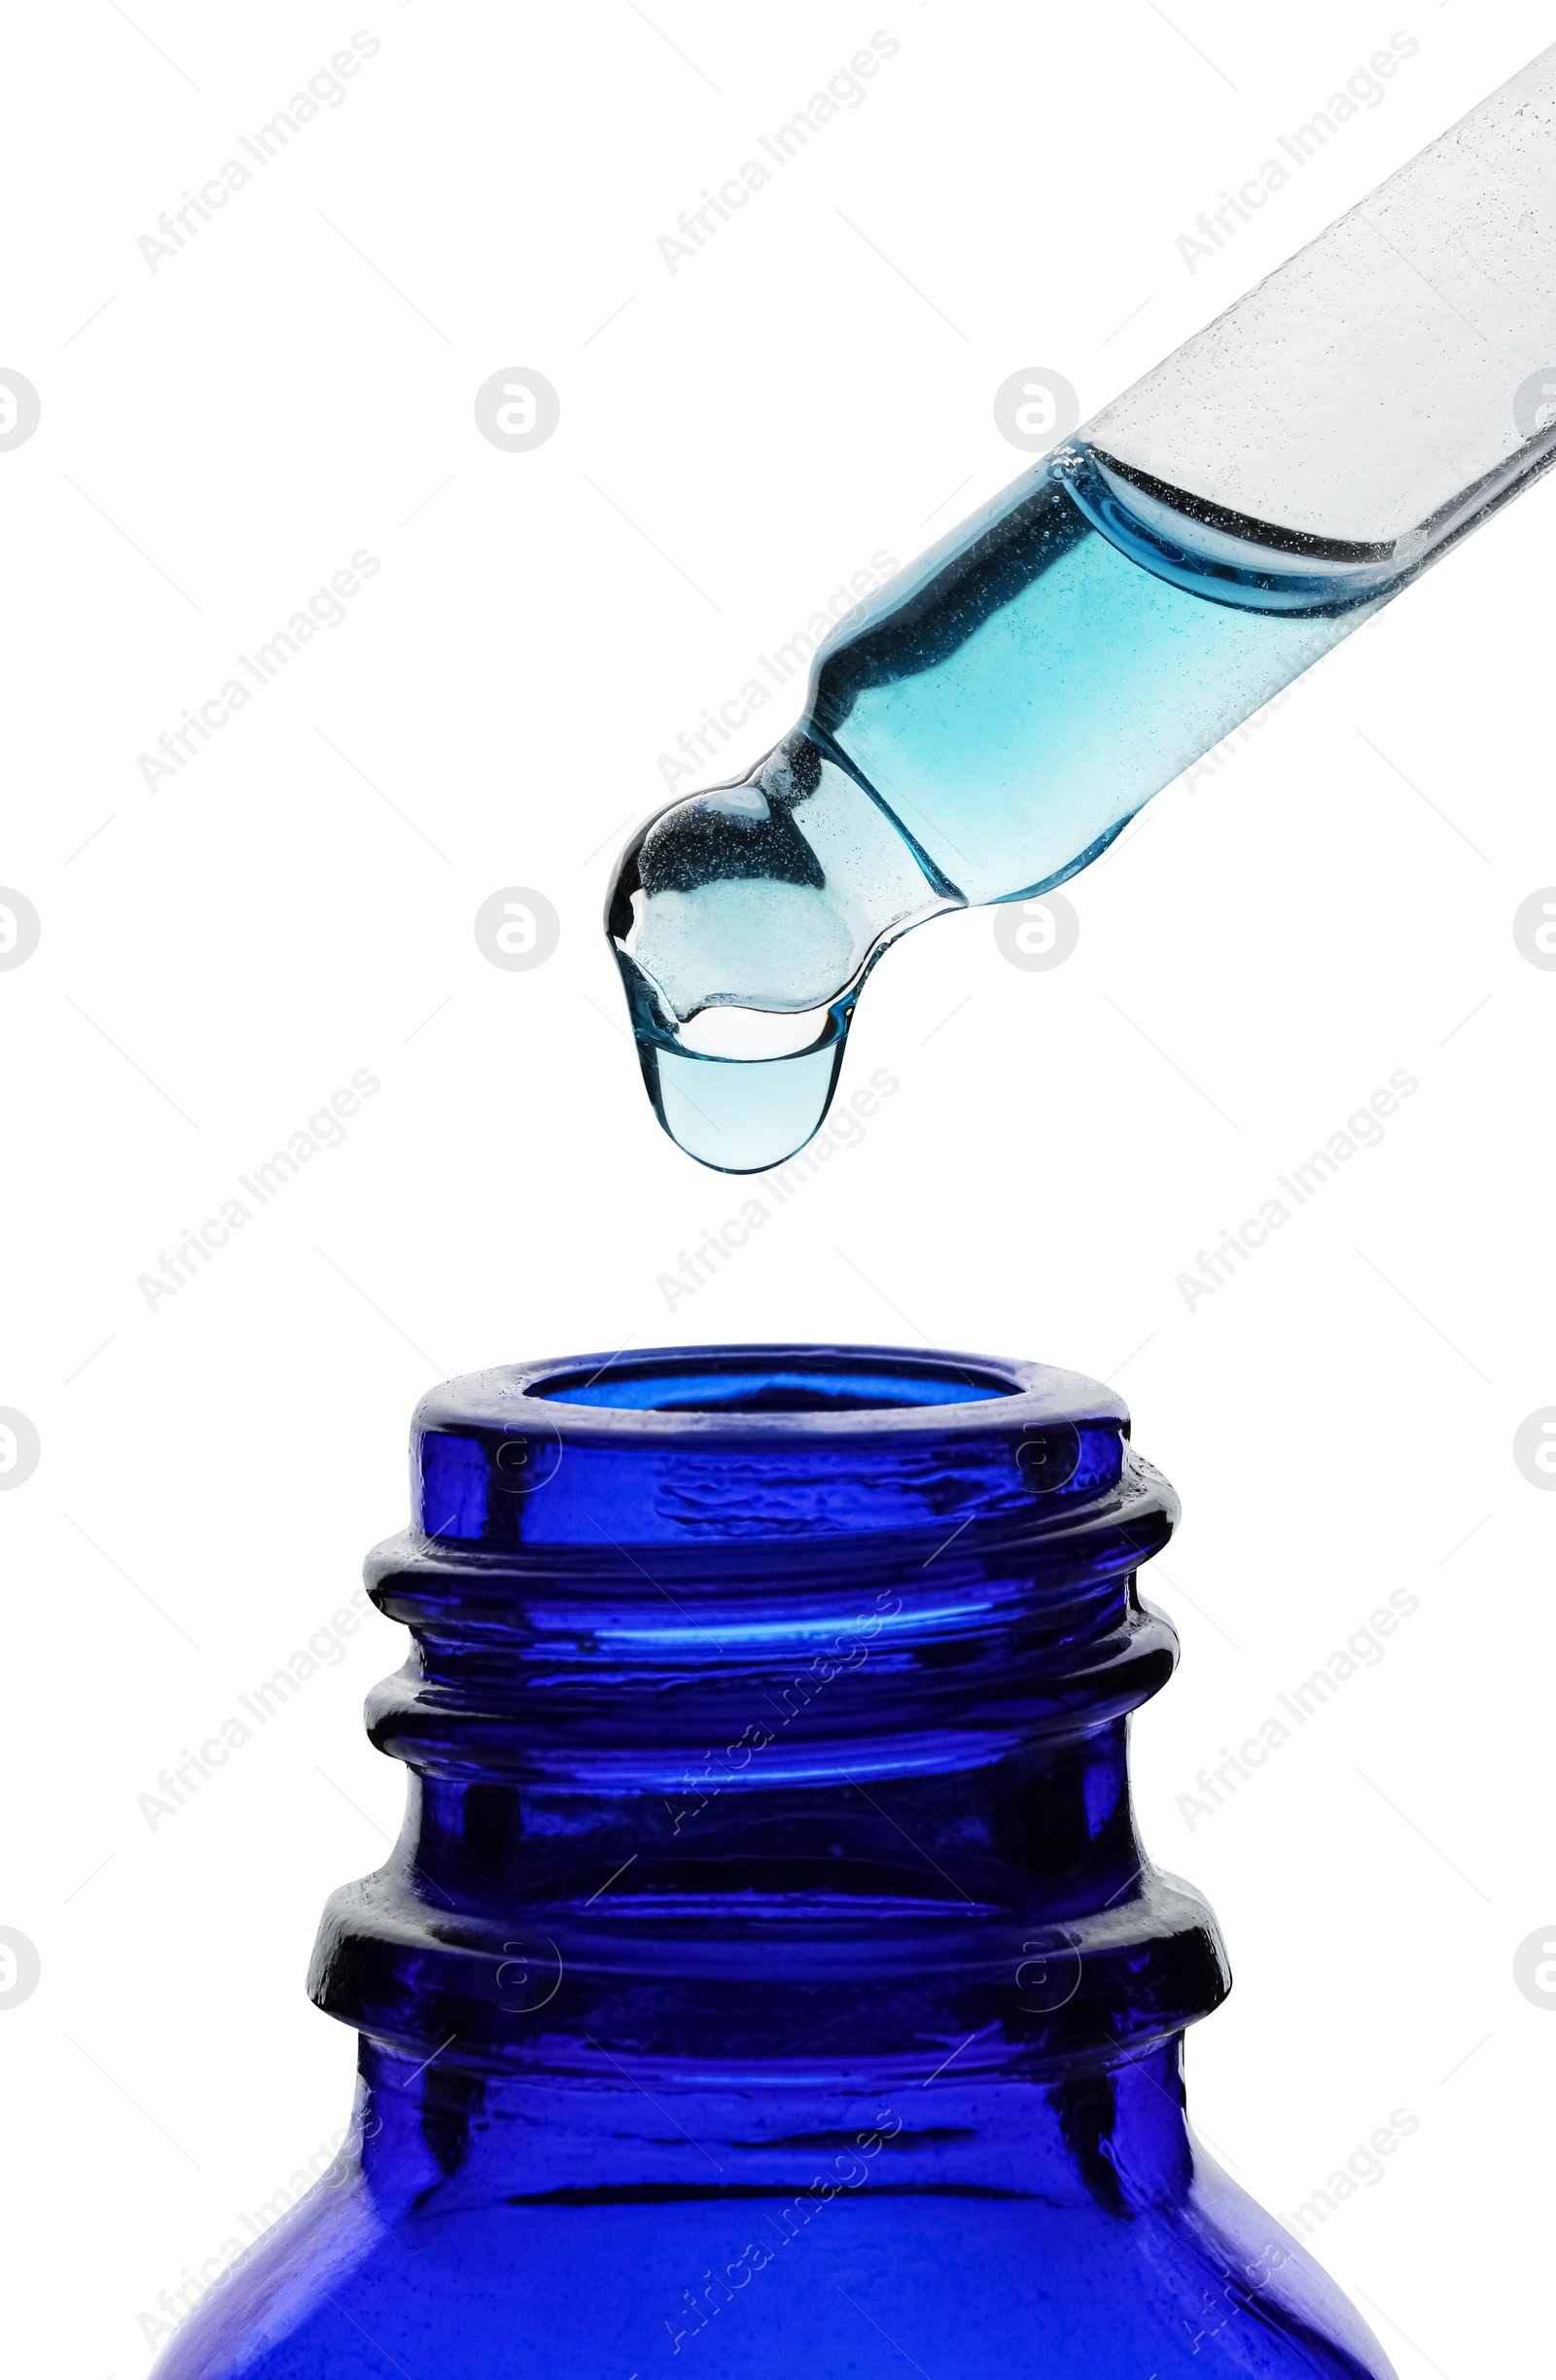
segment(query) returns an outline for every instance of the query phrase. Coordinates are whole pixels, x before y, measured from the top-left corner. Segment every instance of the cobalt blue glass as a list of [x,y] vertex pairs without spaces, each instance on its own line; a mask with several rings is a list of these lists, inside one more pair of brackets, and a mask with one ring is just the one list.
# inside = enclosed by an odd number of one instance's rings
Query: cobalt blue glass
[[453,1381],[424,1398],[412,1425],[413,1527],[369,1557],[372,1600],[412,1633],[409,1660],[369,1699],[371,1740],[410,1768],[406,1830],[384,1868],[331,1900],[309,1979],[315,2002],[361,2036],[353,2132],[334,2168],[198,2306],[166,2351],[159,2380],[644,2380],[690,2365],[707,2380],[854,2380],[909,2368],[936,2380],[1203,2380],[1206,2374],[1385,2380],[1391,2366],[1358,2316],[1299,2245],[1207,2158],[1187,2127],[1180,2060],[1185,2027],[1222,2000],[1229,1979],[1214,1917],[1191,1888],[1152,1867],[1136,1837],[1125,1760],[1128,1715],[1171,1676],[1177,1641],[1135,1585],[1177,1515],[1169,1484],[1131,1449],[1126,1406],[1097,1382],[1040,1366],[879,1348],[758,1346],[503,1368]]

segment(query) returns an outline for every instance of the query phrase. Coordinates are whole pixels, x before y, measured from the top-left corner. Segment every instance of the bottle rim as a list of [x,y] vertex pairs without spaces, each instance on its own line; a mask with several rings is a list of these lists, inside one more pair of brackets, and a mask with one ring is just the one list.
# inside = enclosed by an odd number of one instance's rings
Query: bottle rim
[[1128,1407],[1114,1390],[1083,1374],[1057,1367],[937,1348],[920,1350],[871,1342],[814,1344],[783,1341],[674,1346],[506,1365],[455,1377],[424,1395],[413,1417],[413,1436],[453,1428],[549,1433],[562,1441],[700,1446],[861,1438],[1021,1436],[1053,1423],[1114,1422],[1128,1430]]

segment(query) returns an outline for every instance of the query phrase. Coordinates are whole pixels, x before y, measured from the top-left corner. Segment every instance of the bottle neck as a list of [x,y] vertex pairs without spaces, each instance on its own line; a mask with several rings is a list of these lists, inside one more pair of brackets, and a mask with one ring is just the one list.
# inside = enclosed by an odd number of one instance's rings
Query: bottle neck
[[[1136,1833],[1127,1774],[1127,1711],[1170,1672],[1174,1649],[1167,1625],[1116,1581],[1111,1624],[1063,1645],[1056,1672],[1001,1662],[979,1694],[965,1675],[978,1656],[924,1664],[921,1642],[854,1659],[832,1650],[820,1668],[740,1670],[692,1703],[664,1741],[663,1684],[613,1680],[608,1742],[593,1741],[578,1710],[526,1724],[492,1707],[514,1684],[513,1650],[426,1642],[380,1697],[373,1730],[405,1755],[420,1730],[402,1837],[380,1874],[336,1897],[326,1917],[311,1987],[323,2007],[419,2061],[430,2053],[577,2078],[629,2073],[648,2089],[694,2089],[707,2070],[782,2082],[826,2072],[839,2092],[909,2088],[960,2044],[971,2071],[1049,2077],[1067,2063],[1162,2041],[1222,1997],[1226,1976],[1213,1919],[1195,1895],[1150,1869]],[[449,1734],[449,1701],[463,1695],[459,1741],[481,1748],[482,1775],[440,1774],[426,1733]],[[572,1767],[548,1775],[539,1735],[566,1736]]]
[[759,1687],[748,1704],[760,1714],[729,1734],[742,1710],[677,1775],[667,1767],[632,1791],[583,1793],[565,1784],[475,1782],[411,1773],[404,1830],[391,1864],[407,1895],[498,1923],[584,1907],[603,1921],[678,1903],[709,1920],[748,1902],[831,1901],[840,1924],[864,1925],[911,1908],[937,1916],[1005,1910],[1047,1922],[1106,1905],[1135,1881],[1144,1864],[1130,1801],[1125,1717],[1107,1718],[1078,1736],[1044,1734],[996,1749],[922,1736],[918,1770],[875,1775],[830,1733],[824,1682],[801,1703],[799,1679],[791,1687]]
[[1086,2195],[1114,2213],[1181,2194],[1190,2177],[1191,2144],[1185,2114],[1181,2034],[1142,2054],[1104,2062],[1047,2081],[965,2081],[955,2072],[879,2091],[839,2090],[824,2078],[783,2094],[725,2081],[685,2089],[675,2095],[673,2114],[619,2077],[582,2089],[550,2078],[517,2078],[438,2056],[420,2063],[366,2040],[361,2045],[355,2143],[367,2185],[387,2209],[409,2202],[441,2212],[499,2197],[511,2204],[622,2203],[624,2198],[794,2197],[802,2223],[831,2197],[856,2190],[994,2194],[1062,2205]]
[[1176,1510],[1167,1484],[1128,1450],[1117,1401],[1074,1377],[846,1350],[671,1351],[611,1396],[656,1395],[665,1407],[568,1405],[598,1393],[599,1367],[548,1382],[546,1429],[529,1421],[534,1392],[494,1373],[441,1393],[417,1439],[417,1527],[370,1557],[369,1591],[413,1637],[410,1659],[369,1699],[371,1740],[411,1769],[406,1829],[384,1869],[331,1900],[309,1984],[319,2005],[412,2060],[689,2091],[730,2077],[871,2094],[917,2084],[954,2051],[963,2073],[1050,2078],[1066,2066],[1154,2047],[1220,2000],[1227,1980],[1213,1917],[1193,1893],[1150,1869],[1136,1838],[1126,1766],[1127,1715],[1171,1676],[1177,1640],[1135,1592],[1135,1568],[1165,1541]]

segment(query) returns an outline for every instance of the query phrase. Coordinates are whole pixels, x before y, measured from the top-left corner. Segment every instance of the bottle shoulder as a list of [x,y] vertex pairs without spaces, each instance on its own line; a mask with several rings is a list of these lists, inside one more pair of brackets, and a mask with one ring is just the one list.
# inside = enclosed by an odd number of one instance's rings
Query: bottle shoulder
[[1338,2291],[1304,2250],[1210,2162],[1196,2155],[1190,2180],[1140,2201],[1110,2166],[1062,2193],[964,2184],[939,2188],[867,2170],[826,2146],[800,2163],[816,2170],[792,2187],[721,2182],[660,2196],[624,2186],[514,2195],[461,2175],[395,2196],[355,2170],[326,2180],[198,2307],[157,2368],[156,2380],[332,2380],[400,2369],[436,2380],[571,2380],[584,2369],[653,2373],[696,2340],[699,2361],[710,2372],[851,2380],[881,2331],[937,2380],[1027,2380],[1032,2370],[1081,2365],[1094,2380],[1202,2380],[1208,2352],[1245,2380],[1393,2380],[1392,2366]]

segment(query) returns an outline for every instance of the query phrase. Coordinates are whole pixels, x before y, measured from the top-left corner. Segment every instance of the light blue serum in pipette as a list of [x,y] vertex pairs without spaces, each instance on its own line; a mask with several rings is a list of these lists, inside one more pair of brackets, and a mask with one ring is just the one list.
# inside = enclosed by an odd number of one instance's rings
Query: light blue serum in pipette
[[953,907],[1033,898],[1095,860],[1149,799],[1376,610],[1414,573],[1396,553],[1233,522],[1074,442],[1058,450],[848,616],[814,656],[805,712],[796,727],[740,781],[675,800],[635,834],[619,862],[606,913],[650,1097],[666,1131],[695,1159],[731,1173],[764,1169],[791,1156],[820,1126],[835,1086],[854,1008],[872,966],[900,934]]

